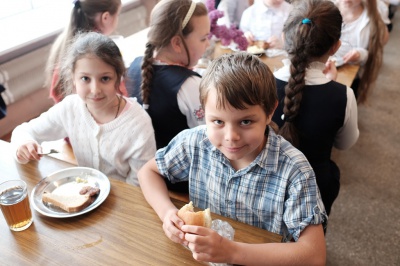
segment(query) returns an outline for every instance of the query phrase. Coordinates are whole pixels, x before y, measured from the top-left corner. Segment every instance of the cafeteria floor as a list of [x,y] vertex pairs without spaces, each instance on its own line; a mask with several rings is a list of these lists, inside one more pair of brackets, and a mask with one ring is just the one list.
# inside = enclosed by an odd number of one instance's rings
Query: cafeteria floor
[[333,159],[339,165],[341,172],[341,189],[338,197],[333,206],[329,219],[326,238],[327,244],[327,265],[353,265],[400,265],[400,144],[400,47],[400,7],[393,18],[393,27],[388,44],[385,46],[383,64],[375,88],[366,105],[358,106],[360,136],[358,141],[349,151],[334,151]]

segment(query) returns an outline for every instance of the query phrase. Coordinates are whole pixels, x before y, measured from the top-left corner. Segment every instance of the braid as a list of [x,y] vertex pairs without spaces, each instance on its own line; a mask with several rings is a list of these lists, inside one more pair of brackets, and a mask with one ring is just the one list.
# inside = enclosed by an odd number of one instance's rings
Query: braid
[[148,43],[146,46],[146,49],[144,55],[142,66],[141,68],[142,70],[141,75],[142,73],[142,79],[141,88],[142,98],[143,104],[149,104],[150,86],[153,76],[153,68],[152,64],[153,62],[153,58],[154,46]]
[[306,68],[308,64],[308,56],[304,52],[302,53],[294,54],[291,59],[292,63],[290,67],[290,73],[291,75],[285,88],[284,108],[283,109],[285,120],[284,124],[279,132],[284,138],[291,142],[293,146],[298,147],[299,139],[297,130],[293,122],[297,116],[299,111],[305,85],[305,80]]
[[290,68],[290,76],[288,83],[285,87],[285,93],[283,113],[286,121],[279,132],[284,138],[291,142],[293,146],[298,147],[299,141],[298,132],[293,122],[294,122],[299,112],[305,85],[305,81],[306,69],[310,62],[310,50],[312,50],[313,42],[308,41],[311,36],[312,29],[310,25],[297,23],[297,30],[296,37],[291,41],[292,47],[289,54],[291,63]]

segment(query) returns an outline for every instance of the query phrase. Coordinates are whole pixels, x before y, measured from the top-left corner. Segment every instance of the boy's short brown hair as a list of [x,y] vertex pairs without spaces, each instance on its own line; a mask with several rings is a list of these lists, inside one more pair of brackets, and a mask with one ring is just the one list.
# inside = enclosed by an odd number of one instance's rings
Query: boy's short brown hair
[[259,58],[251,54],[244,52],[237,52],[239,53],[226,54],[214,60],[208,68],[200,84],[200,101],[204,109],[210,89],[215,88],[217,92],[217,96],[218,108],[225,108],[225,104],[228,103],[233,107],[237,109],[246,109],[245,105],[261,105],[267,116],[273,113],[277,99],[277,95],[275,79],[267,65],[262,62]]

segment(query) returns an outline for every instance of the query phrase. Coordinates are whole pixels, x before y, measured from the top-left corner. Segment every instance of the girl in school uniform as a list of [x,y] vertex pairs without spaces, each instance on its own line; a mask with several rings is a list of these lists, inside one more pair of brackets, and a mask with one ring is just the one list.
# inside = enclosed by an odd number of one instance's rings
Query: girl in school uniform
[[340,187],[340,172],[338,167],[331,159],[331,152],[333,147],[341,149],[348,149],[357,141],[359,134],[357,122],[357,106],[355,97],[352,89],[329,79],[326,76],[332,67],[328,58],[335,53],[341,44],[340,40],[342,17],[337,7],[330,1],[308,0],[310,1],[298,1],[285,24],[284,29],[284,47],[290,58],[284,67],[274,73],[277,85],[279,104],[273,116],[273,120],[280,128],[279,133],[301,151],[302,151],[309,161],[315,172],[317,183],[327,212],[329,215],[333,203],[338,195]]

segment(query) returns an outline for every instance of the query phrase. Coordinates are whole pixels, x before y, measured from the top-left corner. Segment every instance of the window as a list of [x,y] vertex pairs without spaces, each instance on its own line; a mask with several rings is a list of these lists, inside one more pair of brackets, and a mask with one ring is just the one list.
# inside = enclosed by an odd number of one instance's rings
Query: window
[[[72,0],[7,0],[1,1],[0,16],[0,34],[1,38],[0,45],[0,64],[14,58],[19,54],[23,54],[51,42],[50,41],[64,28],[69,19],[72,6]],[[141,2],[138,0],[122,0],[123,5],[133,2]]]
[[67,22],[70,14],[70,10],[72,6],[71,1],[65,0],[10,0],[6,1],[2,1],[0,15],[0,35],[2,39],[0,43],[0,55],[6,53],[14,48],[33,41],[39,38],[60,30]]

